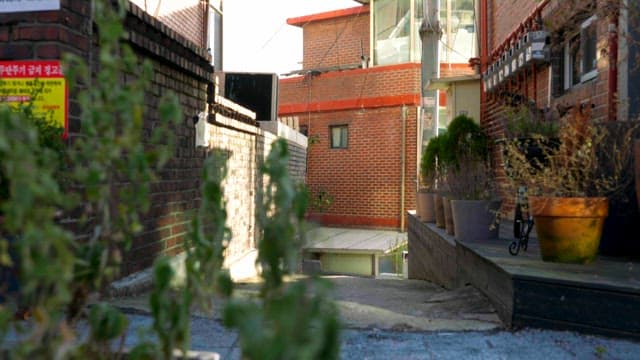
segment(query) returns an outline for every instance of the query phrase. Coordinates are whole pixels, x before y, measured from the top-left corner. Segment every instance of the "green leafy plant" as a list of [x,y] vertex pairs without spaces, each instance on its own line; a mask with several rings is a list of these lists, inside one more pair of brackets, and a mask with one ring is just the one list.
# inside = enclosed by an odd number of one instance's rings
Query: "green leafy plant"
[[444,163],[444,142],[446,142],[446,132],[445,134],[441,134],[430,139],[422,155],[420,163],[420,187],[429,190],[435,190],[438,185],[438,179],[440,181],[445,172]]
[[471,200],[487,200],[494,197],[494,185],[489,164],[488,137],[476,122],[471,118],[461,114],[453,120],[448,127],[447,138],[444,144],[444,161],[447,168],[447,183],[449,193],[452,199]]
[[443,157],[445,164],[450,167],[455,168],[459,168],[460,159],[464,158],[468,160],[476,160],[486,161],[488,154],[488,138],[477,123],[471,118],[465,115],[459,115],[451,121],[447,129],[447,136],[444,142]]
[[[173,140],[168,124],[181,118],[176,98],[169,96],[160,103],[160,120],[145,143],[143,113],[145,88],[151,76],[150,63],[140,64],[131,49],[121,43],[125,8],[105,1],[95,3],[96,21],[99,31],[99,71],[92,75],[83,59],[67,54],[64,59],[65,74],[71,85],[81,84],[76,95],[82,110],[82,128],[67,147],[60,141],[62,130],[50,127],[26,107],[12,111],[4,106],[0,111],[0,162],[8,190],[6,199],[2,204],[5,215],[1,242],[6,245],[9,239],[14,239],[18,260],[21,305],[28,307],[32,315],[33,326],[15,326],[20,340],[10,351],[13,358],[84,358],[111,352],[111,343],[121,336],[126,326],[120,311],[98,303],[87,312],[87,301],[90,294],[98,292],[119,274],[123,255],[134,237],[142,228],[139,216],[149,207],[149,183],[155,179],[155,171],[161,168],[171,155]],[[74,330],[76,319],[88,315],[91,336],[78,342]],[[10,327],[9,309],[2,308],[2,330]],[[77,219],[73,233],[60,219]],[[136,74],[135,80],[123,82],[123,74]]]
[[312,195],[311,200],[310,208],[315,211],[320,212],[324,212],[333,204],[334,200],[333,196],[325,190],[319,190]]
[[293,273],[297,267],[299,250],[304,240],[304,216],[308,200],[306,193],[297,189],[289,177],[287,164],[289,156],[286,140],[279,139],[274,144],[265,164],[261,167],[262,171],[269,179],[259,211],[258,219],[262,229],[262,235],[258,244],[259,252],[257,261],[261,269],[262,283],[259,300],[232,299],[224,309],[223,320],[226,326],[238,329],[243,357],[249,359],[337,359],[339,348],[338,334],[339,328],[336,306],[327,298],[331,288],[329,283],[321,279],[313,278],[299,280],[292,283],[285,283],[284,277]]
[[[71,340],[68,335],[70,331],[61,310],[71,299],[70,284],[73,278],[74,263],[73,236],[57,224],[56,217],[67,204],[67,199],[58,182],[56,175],[60,166],[57,151],[41,145],[39,129],[32,113],[12,110],[5,106],[0,106],[0,165],[8,183],[7,197],[3,202],[4,221],[0,232],[3,251],[9,250],[9,243],[15,247],[15,259],[11,258],[7,253],[2,254],[6,265],[13,267],[18,275],[20,285],[19,306],[29,305],[36,325],[29,331],[30,339],[13,347],[10,352],[15,358],[37,357],[48,357]],[[14,308],[2,306],[2,339],[11,325]]]
[[[150,133],[144,132],[144,92],[152,73],[149,62],[140,63],[135,54],[123,43],[125,7],[105,0],[94,3],[99,37],[99,71],[92,75],[82,58],[65,56],[65,72],[70,84],[81,84],[74,90],[82,109],[81,130],[60,153],[56,147],[41,143],[41,137],[49,131],[39,128],[33,114],[0,106],[0,168],[7,185],[6,198],[0,205],[5,213],[0,242],[1,260],[11,261],[6,250],[10,239],[16,239],[20,271],[21,301],[31,309],[33,326],[21,326],[12,321],[12,308],[0,307],[0,330],[3,340],[10,328],[18,329],[18,341],[9,351],[10,358],[110,358],[121,349],[127,320],[119,310],[100,302],[88,306],[89,295],[98,292],[119,274],[124,253],[142,228],[141,215],[149,206],[149,184],[157,178],[156,172],[169,160],[175,143],[170,126],[182,116],[175,96],[169,95],[160,102],[160,120]],[[314,278],[288,284],[283,279],[295,271],[305,228],[303,218],[309,200],[307,193],[295,186],[288,175],[288,149],[285,141],[277,140],[261,171],[269,177],[258,216],[262,234],[258,259],[264,281],[259,302],[232,299],[233,284],[227,272],[221,269],[225,247],[230,238],[221,183],[226,174],[225,156],[212,155],[205,161],[202,192],[202,206],[194,216],[186,246],[186,280],[183,288],[175,287],[176,272],[163,256],[154,265],[154,286],[150,301],[157,340],[141,342],[128,354],[132,358],[171,358],[177,348],[186,351],[190,341],[189,316],[193,305],[211,309],[211,296],[216,292],[230,299],[224,310],[225,323],[240,330],[243,355],[248,358],[272,359],[295,358],[337,358],[339,348],[337,310],[328,297],[329,283]],[[76,322],[85,315],[88,321],[89,337],[81,338],[75,332]],[[75,232],[71,232],[61,219],[77,219]],[[61,182],[60,169],[69,176]]]
[[538,195],[566,197],[612,196],[629,183],[633,134],[638,125],[631,126],[617,139],[611,139],[607,127],[598,125],[590,119],[590,107],[576,106],[563,118],[559,134],[559,143],[552,146],[543,142],[538,144],[544,155],[541,160],[529,158],[515,143],[506,143],[505,160],[510,169],[508,173],[508,190],[515,194],[517,187],[525,185],[529,195]]
[[544,112],[531,105],[520,104],[509,108],[508,106],[503,116],[505,129],[505,137],[510,139],[537,138],[541,137],[550,139],[557,138],[560,123],[550,118],[546,118]]

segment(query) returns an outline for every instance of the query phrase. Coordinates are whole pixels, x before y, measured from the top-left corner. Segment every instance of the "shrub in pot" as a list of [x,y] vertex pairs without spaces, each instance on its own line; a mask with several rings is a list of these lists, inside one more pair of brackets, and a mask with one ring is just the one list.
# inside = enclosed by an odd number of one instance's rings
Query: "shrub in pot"
[[488,160],[488,138],[477,123],[471,118],[464,116],[460,116],[453,120],[449,127],[449,139],[448,150],[451,154],[448,158],[448,165],[449,171],[447,180],[450,193],[454,232],[456,239],[463,242],[480,241],[497,238],[498,234],[498,226],[492,226],[500,202],[495,200],[493,190],[494,186]]
[[638,122],[632,121],[607,121],[595,124],[598,132],[604,132],[602,145],[596,150],[600,158],[598,172],[602,174],[619,174],[615,180],[615,189],[608,194],[609,204],[609,214],[605,221],[599,249],[600,254],[610,256],[621,256],[629,258],[640,258],[640,242],[630,240],[628,236],[636,231],[636,225],[640,219],[640,214],[638,210],[637,196],[634,184],[634,152],[622,150],[632,148],[634,139],[640,136],[640,127]]
[[420,184],[417,196],[417,215],[420,220],[427,222],[436,222],[436,213],[435,196],[438,183],[437,181],[440,173],[439,164],[440,151],[441,145],[444,135],[440,135],[431,139],[422,155],[420,163]]
[[630,142],[622,148],[610,148],[606,146],[606,128],[597,128],[591,118],[591,106],[576,105],[562,118],[559,133],[559,144],[557,148],[542,145],[547,163],[543,166],[530,162],[524,154],[512,144],[505,144],[505,159],[511,166],[508,179],[514,193],[514,189],[522,185],[527,186],[528,196],[528,209],[533,215],[543,260],[572,263],[587,263],[592,261],[597,255],[605,219],[609,211],[609,197],[619,191],[620,166],[611,166],[611,172],[603,173],[604,162],[615,163],[620,162],[620,154],[630,154]]

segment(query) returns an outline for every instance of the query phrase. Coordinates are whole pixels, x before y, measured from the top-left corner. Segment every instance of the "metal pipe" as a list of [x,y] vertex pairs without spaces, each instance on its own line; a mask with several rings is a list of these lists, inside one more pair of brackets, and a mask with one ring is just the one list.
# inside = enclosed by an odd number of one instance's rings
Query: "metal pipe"
[[614,10],[609,25],[609,62],[608,77],[609,75],[608,84],[608,121],[615,121],[617,117],[617,106],[616,102],[618,83],[618,35],[619,11]]
[[401,112],[402,129],[401,140],[401,176],[400,213],[400,230],[404,232],[405,226],[405,193],[406,171],[406,130],[407,110],[407,106],[403,104]]
[[[478,11],[480,14],[480,40],[479,45],[480,49],[481,73],[483,73],[487,70],[489,63],[488,47],[487,16],[487,0],[481,0],[480,5]],[[480,122],[483,123],[483,119],[487,116],[485,115],[487,104],[486,106],[487,98],[486,89],[481,81],[482,92],[481,90],[480,113]]]

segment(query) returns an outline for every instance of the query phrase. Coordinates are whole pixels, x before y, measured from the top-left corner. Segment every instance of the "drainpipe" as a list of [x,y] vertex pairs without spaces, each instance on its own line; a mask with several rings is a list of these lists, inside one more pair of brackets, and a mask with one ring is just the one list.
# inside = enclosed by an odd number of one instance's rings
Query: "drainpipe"
[[407,110],[407,106],[403,104],[401,112],[402,131],[401,140],[401,186],[400,201],[401,199],[400,208],[400,227],[401,231],[405,231],[405,216],[404,212],[405,208],[405,193],[406,171],[406,130]]
[[[437,115],[438,104],[437,91],[433,90],[426,90],[430,80],[438,77],[440,61],[439,61],[438,44],[442,33],[438,16],[439,9],[438,6],[439,0],[428,0],[423,3],[424,9],[424,19],[420,29],[420,34],[422,42],[421,79],[422,108],[424,109],[423,116],[423,124],[430,127],[431,133],[428,138],[437,135]],[[418,145],[422,147],[423,143]]]
[[608,88],[608,121],[615,121],[617,117],[617,106],[616,101],[618,85],[618,34],[619,14],[619,10],[615,9],[612,14],[608,28],[609,51]]
[[[481,73],[487,70],[488,64],[488,33],[487,29],[488,9],[487,0],[480,0],[480,6],[478,10],[480,17],[480,38],[479,45],[480,51],[481,69]],[[480,113],[480,122],[483,123],[483,117],[486,122],[486,107],[487,98],[486,89],[484,89],[484,84],[485,83],[481,82],[481,86]]]

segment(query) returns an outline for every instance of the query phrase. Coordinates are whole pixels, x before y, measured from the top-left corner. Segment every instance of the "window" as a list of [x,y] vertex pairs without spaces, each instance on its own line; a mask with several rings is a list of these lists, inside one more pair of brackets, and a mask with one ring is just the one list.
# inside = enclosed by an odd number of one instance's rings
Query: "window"
[[212,63],[216,71],[222,70],[222,38],[223,20],[220,1],[214,1],[210,4],[208,18],[208,50],[212,57]]
[[421,57],[421,44],[418,31],[422,21],[422,0],[378,0],[373,3],[372,17],[373,19],[373,32],[374,64],[379,65],[406,63],[411,61],[415,62],[419,62]]
[[581,24],[579,32],[569,39],[564,50],[564,89],[566,90],[576,85],[590,80],[596,77],[598,73],[597,68],[597,45],[596,16],[592,16]]
[[340,125],[338,126],[330,126],[330,140],[331,148],[338,149],[343,148],[347,148],[348,140],[348,125]]

